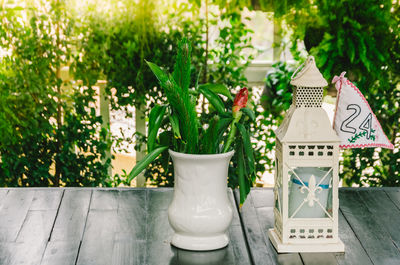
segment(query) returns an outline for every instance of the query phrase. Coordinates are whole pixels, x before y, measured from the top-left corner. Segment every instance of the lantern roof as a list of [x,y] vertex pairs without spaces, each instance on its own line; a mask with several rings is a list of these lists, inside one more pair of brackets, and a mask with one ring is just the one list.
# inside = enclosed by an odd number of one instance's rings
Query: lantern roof
[[295,142],[305,142],[309,143],[314,142],[341,142],[330,122],[327,114],[323,108],[297,108],[293,105],[292,105],[286,115],[282,123],[275,132],[276,136],[282,143]]
[[291,80],[290,84],[299,87],[324,87],[328,85],[327,81],[324,78],[317,67],[315,63],[315,60],[313,56],[309,56],[304,64],[304,67],[300,66],[295,72],[292,77]]

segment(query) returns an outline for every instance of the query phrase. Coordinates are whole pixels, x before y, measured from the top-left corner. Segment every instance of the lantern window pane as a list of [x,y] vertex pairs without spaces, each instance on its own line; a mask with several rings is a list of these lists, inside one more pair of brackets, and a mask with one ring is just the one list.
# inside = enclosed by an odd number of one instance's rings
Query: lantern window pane
[[332,167],[295,167],[289,169],[289,218],[332,218]]
[[276,177],[275,182],[276,184],[274,188],[275,198],[275,207],[278,211],[281,215],[282,213],[282,209],[281,204],[282,206],[282,194],[283,190],[282,185],[282,175],[283,177],[282,168],[280,162],[278,158],[277,157],[275,162],[276,166]]

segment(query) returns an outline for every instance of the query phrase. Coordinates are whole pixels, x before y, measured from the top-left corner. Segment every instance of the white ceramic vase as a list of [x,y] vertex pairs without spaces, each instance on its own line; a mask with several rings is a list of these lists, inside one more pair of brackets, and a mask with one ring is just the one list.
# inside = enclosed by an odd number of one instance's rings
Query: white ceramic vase
[[229,162],[235,151],[221,154],[197,155],[180,153],[169,150],[173,162],[175,179],[174,184],[174,196],[168,210],[168,218],[171,226],[175,232],[172,239],[171,244],[181,249],[202,251],[223,248],[229,243],[229,239],[227,231],[233,217],[233,210],[227,192],[227,183]]

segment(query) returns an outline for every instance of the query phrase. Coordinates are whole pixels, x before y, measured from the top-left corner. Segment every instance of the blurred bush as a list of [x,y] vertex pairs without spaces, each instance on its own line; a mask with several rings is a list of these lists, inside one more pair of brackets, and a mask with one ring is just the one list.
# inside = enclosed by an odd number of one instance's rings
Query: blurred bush
[[112,161],[105,159],[105,151],[111,144],[106,137],[107,132],[101,128],[101,117],[95,114],[95,91],[93,87],[98,78],[86,72],[84,67],[72,67],[71,75],[81,78],[85,87],[63,83],[61,76],[61,68],[75,60],[74,53],[71,48],[74,44],[73,21],[68,15],[65,5],[60,2],[43,3],[42,6],[27,6],[23,8],[11,4],[0,9],[1,17],[0,35],[2,56],[0,66],[0,186],[108,186],[112,185],[112,181],[106,170]]

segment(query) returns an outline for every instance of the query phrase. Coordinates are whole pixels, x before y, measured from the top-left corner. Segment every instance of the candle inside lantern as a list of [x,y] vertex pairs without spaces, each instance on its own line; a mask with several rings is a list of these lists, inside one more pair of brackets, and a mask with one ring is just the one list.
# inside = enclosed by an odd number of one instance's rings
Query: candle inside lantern
[[332,176],[331,168],[327,167],[297,167],[290,173],[289,192],[289,217],[296,218],[319,218],[330,217],[328,206],[331,202],[328,205],[329,194],[330,193]]

